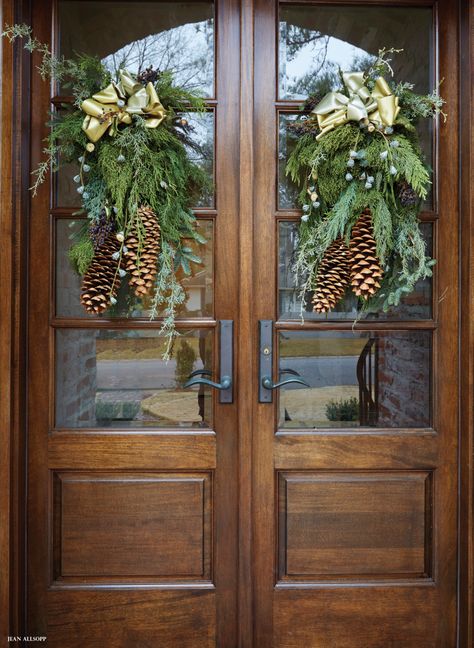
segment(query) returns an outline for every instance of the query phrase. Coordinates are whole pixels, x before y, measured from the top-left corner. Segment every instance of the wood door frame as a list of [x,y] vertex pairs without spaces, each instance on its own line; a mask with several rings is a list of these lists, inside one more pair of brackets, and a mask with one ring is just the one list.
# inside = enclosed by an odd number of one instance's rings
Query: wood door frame
[[460,417],[459,514],[459,551],[458,564],[459,610],[458,619],[459,629],[458,642],[460,647],[471,647],[474,643],[474,204],[474,129],[472,120],[473,104],[474,44],[472,36],[474,32],[474,7],[468,0],[460,0],[459,40],[460,56],[460,237],[460,344],[461,351],[460,366]]
[[[0,259],[0,301],[3,315],[0,319],[0,384],[3,388],[0,403],[0,473],[3,477],[0,493],[0,637],[3,641],[8,634],[19,635],[24,629],[25,564],[24,559],[25,518],[26,439],[24,409],[26,397],[26,359],[25,355],[27,276],[27,225],[29,212],[30,104],[29,87],[31,60],[18,43],[13,47],[2,41],[2,133],[0,230],[2,243]],[[474,356],[474,225],[472,177],[473,173],[473,130],[470,118],[473,106],[471,83],[473,68],[472,30],[474,26],[473,10],[465,0],[459,0],[460,22],[459,26],[461,74],[459,81],[461,162],[460,195],[460,221],[461,243],[460,266],[461,355],[460,362],[461,392],[460,413],[459,566],[459,646],[471,646],[474,636],[474,467],[472,458],[474,449],[474,406],[473,383]],[[252,493],[250,483],[252,468],[249,458],[252,439],[250,429],[246,422],[251,414],[250,408],[239,416],[239,474],[241,482],[240,511],[239,611],[246,631],[241,633],[239,646],[251,646],[252,617],[251,508]],[[240,382],[238,390],[248,404],[252,400],[255,380],[253,374],[255,351],[252,344],[251,275],[252,254],[241,254],[242,268],[239,330],[242,338],[238,348]],[[253,0],[241,0],[241,80],[240,115],[242,122],[251,123],[253,114]],[[251,251],[253,243],[252,221],[254,213],[253,198],[245,188],[253,176],[253,138],[250,126],[240,141],[240,222],[241,250]],[[2,0],[2,23],[29,22],[31,3],[27,0]]]

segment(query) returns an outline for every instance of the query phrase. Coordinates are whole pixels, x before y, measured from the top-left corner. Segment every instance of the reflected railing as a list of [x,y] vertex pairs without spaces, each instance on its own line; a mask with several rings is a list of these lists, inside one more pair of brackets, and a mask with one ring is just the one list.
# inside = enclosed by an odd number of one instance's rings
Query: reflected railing
[[361,426],[376,426],[378,423],[378,368],[379,364],[378,353],[378,339],[375,337],[370,337],[360,354],[356,369],[357,380],[359,385],[359,420]]

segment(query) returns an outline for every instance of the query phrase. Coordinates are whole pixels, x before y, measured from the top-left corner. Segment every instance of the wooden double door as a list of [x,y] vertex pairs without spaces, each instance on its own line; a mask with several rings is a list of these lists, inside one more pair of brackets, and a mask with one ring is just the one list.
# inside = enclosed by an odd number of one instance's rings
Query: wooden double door
[[[458,366],[457,21],[455,2],[340,2],[255,0],[119,1],[33,0],[33,24],[38,39],[52,42],[61,53],[94,52],[113,66],[174,68],[178,80],[205,93],[207,112],[187,115],[198,145],[197,160],[214,180],[214,188],[194,209],[207,244],[197,251],[204,263],[187,282],[188,298],[178,315],[179,336],[170,363],[161,361],[160,321],[149,321],[146,304],[131,308],[124,294],[113,313],[97,318],[84,315],[79,304],[79,282],[68,265],[67,248],[79,222],[71,168],[66,167],[31,200],[29,292],[28,419],[27,634],[46,637],[50,648],[231,648],[454,648],[456,642]],[[307,311],[301,324],[299,293],[291,270],[298,234],[296,191],[283,172],[293,141],[290,127],[305,96],[341,67],[345,70],[386,45],[405,48],[394,64],[397,76],[427,93],[442,76],[449,122],[430,124],[423,133],[423,146],[433,169],[433,187],[421,217],[425,238],[437,261],[433,280],[422,282],[398,308],[354,323],[356,305],[348,299],[328,318]],[[31,165],[40,161],[45,111],[68,102],[67,93],[32,76]],[[225,395],[203,385],[187,390],[182,386],[193,370],[208,370],[217,381],[225,370],[233,379]],[[262,388],[263,372],[275,383],[295,378],[295,371],[309,386],[291,382],[273,390]]]

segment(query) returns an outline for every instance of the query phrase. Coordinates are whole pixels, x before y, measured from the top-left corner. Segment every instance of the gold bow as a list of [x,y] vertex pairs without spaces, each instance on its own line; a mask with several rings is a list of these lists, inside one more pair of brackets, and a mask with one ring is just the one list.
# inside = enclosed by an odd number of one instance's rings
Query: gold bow
[[160,101],[154,87],[150,81],[145,87],[136,81],[128,71],[120,70],[120,80],[118,84],[112,83],[82,103],[81,108],[86,114],[82,127],[88,137],[92,142],[96,142],[109,130],[109,135],[114,135],[117,131],[117,127],[119,123],[132,124],[132,114],[138,114],[146,117],[146,127],[155,128],[162,122],[166,115],[166,111]]
[[316,139],[320,139],[325,134],[337,126],[350,121],[359,121],[366,118],[373,123],[392,127],[400,110],[398,103],[398,97],[392,94],[390,87],[383,77],[378,77],[371,93],[364,83],[364,72],[343,73],[343,80],[348,92],[349,97],[339,92],[329,92],[312,111],[317,117],[319,126],[321,130]]

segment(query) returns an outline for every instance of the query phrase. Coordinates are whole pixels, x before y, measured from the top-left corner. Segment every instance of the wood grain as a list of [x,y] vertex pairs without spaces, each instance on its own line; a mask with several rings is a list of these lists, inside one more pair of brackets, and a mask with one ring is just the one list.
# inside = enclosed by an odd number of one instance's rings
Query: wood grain
[[217,100],[216,117],[216,205],[218,214],[215,223],[216,250],[215,273],[215,293],[216,319],[235,320],[234,335],[234,403],[221,405],[214,397],[215,426],[217,441],[217,460],[215,476],[215,505],[214,510],[215,528],[215,582],[217,590],[216,607],[217,621],[216,644],[225,648],[233,648],[238,634],[238,595],[237,591],[238,573],[238,479],[239,371],[237,351],[239,347],[238,301],[239,297],[239,259],[238,238],[239,216],[239,89],[240,7],[239,0],[219,0],[215,3],[217,15],[216,74]]
[[253,225],[254,211],[254,194],[249,188],[253,186],[254,163],[254,100],[253,77],[254,47],[254,0],[241,0],[240,71],[240,162],[239,167],[240,185],[239,208],[239,263],[240,267],[238,364],[239,446],[239,625],[238,647],[253,646],[253,600],[252,525],[253,498],[252,485],[252,469],[253,465],[252,444],[253,426],[248,423],[253,420],[254,396],[256,392],[255,371],[256,355],[255,342],[256,328],[253,316],[253,281],[254,235]]
[[[12,491],[14,486],[11,465],[13,439],[11,433],[14,423],[11,409],[13,370],[11,353],[14,333],[13,315],[14,299],[12,281],[3,280],[0,285],[0,291],[4,312],[12,315],[0,317],[0,371],[3,396],[0,402],[0,472],[3,476],[3,486],[0,490],[0,516],[2,523],[0,527],[0,572],[4,575],[0,582],[0,639],[4,644],[10,628],[10,613],[16,607],[11,599],[10,583],[14,561],[11,550],[10,539],[14,532],[11,516]],[[3,253],[0,257],[0,272],[2,277],[9,277],[14,266],[14,239],[13,198],[14,194],[13,179],[13,105],[12,98],[14,83],[12,74],[14,57],[11,47],[3,40],[1,52],[2,88],[1,117],[1,132],[2,138],[1,151],[2,167],[1,171],[0,214],[0,235],[4,243]],[[12,22],[14,5],[10,2],[2,2],[2,19]]]
[[[25,552],[25,518],[26,426],[25,422],[26,362],[27,237],[29,213],[29,99],[30,59],[19,43],[13,46],[2,38],[1,51],[2,96],[1,101],[1,144],[0,229],[2,240],[2,253],[0,257],[0,290],[2,309],[0,320],[0,383],[3,388],[0,403],[0,474],[2,478],[0,501],[0,574],[0,641],[6,641],[6,633],[18,634],[24,626]],[[2,19],[4,23],[30,22],[30,3],[25,0],[2,0]]]
[[53,563],[55,567],[54,579],[66,579],[70,582],[89,582],[96,577],[114,578],[119,577],[133,583],[139,577],[150,577],[156,582],[167,580],[209,580],[211,576],[211,549],[212,537],[211,520],[212,492],[211,475],[203,473],[140,473],[136,472],[88,473],[76,471],[53,473]]
[[404,577],[428,577],[431,564],[431,479],[428,473],[393,472],[387,473],[348,472],[315,473],[311,472],[299,473],[286,472],[279,475],[279,578],[292,581],[308,578],[316,580],[321,576],[345,576],[349,578],[378,577],[389,579],[397,575]]
[[[29,411],[28,588],[28,631],[49,635],[48,646],[131,648],[138,646],[175,646],[352,648],[450,648],[456,645],[456,604],[460,612],[460,647],[470,647],[473,640],[473,392],[474,286],[472,199],[472,10],[467,2],[400,0],[394,4],[434,6],[439,53],[437,64],[450,120],[437,126],[438,213],[427,213],[422,218],[434,221],[437,258],[434,320],[375,324],[381,330],[427,328],[434,333],[435,411],[434,430],[356,431],[275,433],[275,417],[271,407],[256,404],[256,336],[258,319],[276,319],[276,218],[300,216],[276,210],[276,107],[293,109],[291,102],[276,102],[276,3],[265,0],[217,0],[217,97],[209,103],[216,109],[216,210],[201,212],[216,221],[216,286],[214,319],[181,321],[180,327],[215,327],[218,318],[236,319],[236,402],[231,406],[216,406],[215,433],[106,430],[52,432],[50,414],[53,354],[50,324],[55,328],[80,326],[154,328],[158,322],[50,320],[50,245],[49,190],[44,186],[28,211],[29,169],[38,163],[45,134],[44,115],[50,104],[49,88],[34,75],[29,84],[29,55],[2,46],[2,159],[0,232],[4,242],[0,259],[0,288],[3,310],[12,316],[0,318],[0,372],[4,391],[0,406],[0,471],[11,479],[9,488],[0,489],[1,532],[0,637],[27,629],[22,622],[22,509],[27,499],[22,489],[25,403]],[[92,583],[69,585],[66,578],[50,587],[53,566],[46,530],[55,504],[50,492],[51,471],[67,472],[113,471],[118,479],[127,471],[213,473],[215,492],[212,529],[215,585],[167,584],[168,590],[137,577],[134,582],[111,584],[113,564]],[[295,507],[309,523],[294,518],[293,535],[304,552],[293,557],[310,580],[278,583],[277,469],[286,473],[374,471],[382,480],[397,472],[433,473],[433,580],[423,581],[416,572],[421,558],[409,557],[412,581],[385,579],[382,587],[373,574],[360,575],[360,566],[370,562],[359,555],[357,585],[333,581],[315,582],[315,538],[322,527],[304,494],[297,495]],[[380,511],[370,511],[377,533],[372,539],[360,525],[360,506],[355,508],[351,534],[328,513],[345,505],[343,496],[333,498],[322,521],[333,562],[335,542],[375,544],[383,537]],[[456,601],[457,435],[459,427],[458,394],[461,386],[460,599]],[[31,2],[36,37],[46,42],[50,37],[52,0]],[[419,483],[403,500],[406,508],[393,537],[406,530],[408,511],[421,520]],[[29,2],[2,0],[3,21],[29,21]],[[122,519],[143,521],[146,498],[134,511],[130,495]],[[28,372],[24,344],[27,276],[30,282]],[[328,321],[304,325],[311,330],[345,329],[353,324]],[[333,0],[335,10],[346,4],[385,4],[379,0]],[[461,384],[458,376],[459,302],[461,306]],[[113,518],[112,496],[102,498],[101,505]],[[461,9],[461,76],[459,72],[458,13]],[[394,555],[380,553],[379,564],[386,570]],[[280,321],[277,329],[300,329],[300,323]],[[27,265],[26,223],[30,223],[30,259]],[[90,520],[83,533],[91,540],[95,524]],[[53,217],[69,217],[71,213],[58,207]],[[68,522],[78,530],[82,520],[72,515]],[[458,259],[461,263],[462,292],[458,292]],[[458,194],[459,148],[463,173]],[[31,92],[37,109],[28,113]],[[187,511],[185,499],[178,500],[178,510]],[[457,237],[461,197],[461,238]],[[458,77],[463,97],[459,104]],[[341,559],[335,567],[347,568]]]
[[459,645],[466,648],[474,644],[474,197],[473,193],[474,183],[474,134],[473,123],[474,15],[473,3],[460,1],[460,82],[461,186],[461,338],[461,389],[460,458],[461,462],[460,487],[460,547],[459,563],[462,567],[459,574],[460,599],[459,610],[459,622],[460,626]]
[[137,591],[123,590],[114,591],[102,590],[93,591],[85,590],[51,590],[48,595],[48,648],[115,648],[190,648],[210,648],[216,645],[216,605],[214,592],[195,590],[162,591],[145,589]]
[[[384,330],[431,329],[434,341],[432,368],[434,383],[433,429],[382,431],[339,430],[275,432],[276,419],[263,404],[257,411],[255,420],[254,471],[256,614],[255,637],[258,648],[314,646],[368,647],[397,646],[454,646],[456,614],[456,498],[457,392],[458,323],[457,230],[459,213],[457,207],[457,115],[449,126],[437,123],[435,159],[438,213],[427,216],[434,224],[438,263],[434,284],[433,320],[358,323],[357,327]],[[403,578],[403,569],[410,568],[412,581],[425,580],[431,541],[433,545],[432,575],[435,585],[426,577],[427,587],[403,587],[388,581],[385,589],[376,588],[376,575],[358,573],[372,568],[366,545],[383,541],[385,523],[372,511],[369,516],[356,509],[346,523],[337,515],[343,496],[332,491],[333,501],[323,517],[298,508],[309,501],[300,493],[293,505],[299,513],[285,529],[289,564],[311,581],[291,583],[291,594],[284,589],[288,582],[275,586],[277,565],[284,559],[278,555],[275,533],[278,486],[274,470],[312,473],[316,471],[343,471],[370,470],[389,480],[395,471],[433,472],[433,535],[428,543],[419,523],[428,528],[426,513],[432,507],[419,490],[404,498],[408,507],[391,535],[406,547],[413,541],[413,553],[402,556],[387,538],[386,551],[374,557],[382,578],[391,561]],[[277,63],[276,3],[256,0],[255,103],[255,238],[262,252],[255,251],[255,298],[257,319],[276,319],[275,278],[278,272],[275,229],[281,215],[276,208],[277,174],[268,159],[276,159],[277,107],[293,108],[276,101]],[[443,86],[443,95],[456,113],[457,107],[456,2],[423,3],[433,7],[434,49],[440,77],[450,75],[451,83]],[[328,321],[306,323],[279,321],[276,330],[351,330],[353,323]],[[315,571],[324,571],[325,560],[329,571],[358,574],[359,587],[315,582]],[[416,520],[419,534],[410,539],[410,521]],[[334,11],[344,10],[337,4],[371,4],[354,1],[334,4]],[[367,524],[375,529],[375,538],[368,539]],[[350,488],[346,498],[352,504]],[[341,542],[341,554],[334,550]],[[409,7],[420,3],[402,2]],[[311,503],[319,499],[314,492]],[[392,507],[394,497],[387,495]]]
[[135,469],[156,469],[165,470],[175,468],[183,469],[216,468],[216,438],[214,433],[187,434],[171,433],[151,433],[145,434],[141,431],[124,434],[118,432],[110,433],[86,432],[82,431],[57,432],[50,436],[48,442],[49,465],[51,469],[73,469],[102,468],[107,470],[128,468]]
[[303,434],[278,432],[275,441],[274,456],[275,468],[280,469],[370,469],[384,468],[389,469],[414,469],[419,466],[434,468],[439,462],[437,434],[428,432],[414,433],[408,432],[352,433],[346,432],[316,433],[307,432]]
[[[54,219],[70,214],[60,206],[51,214],[49,186],[44,185],[32,204],[29,279],[31,283],[29,357],[29,533],[29,596],[29,633],[48,634],[48,646],[208,646],[218,644],[224,648],[234,647],[237,634],[238,470],[237,404],[221,405],[215,397],[213,405],[215,427],[212,431],[187,429],[159,430],[150,427],[138,429],[53,430],[54,351],[53,332],[65,328],[158,329],[161,321],[54,318],[52,235]],[[240,21],[238,0],[219,0],[216,4],[216,98],[211,102],[215,113],[216,209],[200,213],[213,216],[215,229],[215,311],[212,317],[180,319],[178,329],[215,328],[219,319],[237,319],[238,290],[239,118],[239,38]],[[37,100],[31,116],[33,164],[39,162],[45,130],[44,117],[50,106],[50,88],[34,74],[31,89]],[[43,42],[58,38],[57,13],[52,17],[55,1],[33,1],[33,32]],[[139,475],[163,472],[182,475],[182,479],[165,482],[157,478],[142,486]],[[66,478],[62,488],[50,489],[52,472]],[[181,588],[187,578],[186,592],[157,592],[155,587]],[[214,374],[219,374],[216,338]],[[201,592],[206,582],[214,591]],[[54,520],[51,538],[48,529],[50,519]],[[93,478],[107,473],[109,481]],[[47,592],[55,575],[53,592]],[[90,476],[81,482],[80,474]]]
[[313,589],[286,589],[280,588],[275,591],[274,634],[272,646],[276,648],[366,648],[412,648],[455,647],[455,642],[446,642],[435,611],[439,605],[439,593],[431,583],[424,587],[408,586],[382,587],[378,586],[328,587]]

